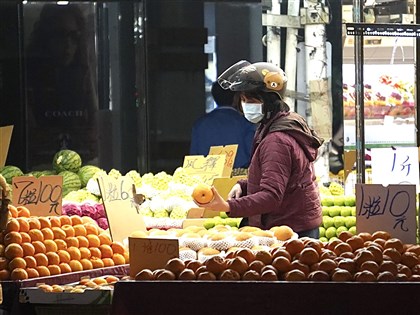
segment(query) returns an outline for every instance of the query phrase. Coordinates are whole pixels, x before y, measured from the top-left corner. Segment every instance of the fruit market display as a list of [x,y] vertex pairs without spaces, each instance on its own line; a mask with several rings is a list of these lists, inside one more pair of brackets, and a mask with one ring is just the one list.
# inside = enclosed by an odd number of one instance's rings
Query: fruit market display
[[372,233],[361,233],[354,235],[347,231],[343,231],[338,238],[325,243],[311,238],[289,239],[279,245],[272,245],[267,249],[236,248],[232,247],[223,254],[218,254],[214,252],[205,259],[187,258],[173,258],[168,261],[164,268],[154,270],[144,269],[137,273],[134,280],[141,281],[197,280],[210,281],[320,281],[357,282],[420,281],[420,245],[404,244],[398,239],[383,231]]
[[87,290],[106,290],[104,289],[112,290],[114,284],[120,280],[120,278],[112,275],[107,275],[109,276],[89,278],[91,277],[83,277],[78,283],[61,285],[55,284],[51,285],[43,283],[39,283],[36,287],[44,292],[49,293],[83,293]]
[[120,265],[128,263],[128,252],[122,243],[112,241],[108,233],[97,225],[90,217],[74,215],[70,216],[66,215],[43,217],[31,216],[30,212],[26,207],[9,205],[9,219],[5,230],[0,236],[0,280],[22,280],[66,273]]

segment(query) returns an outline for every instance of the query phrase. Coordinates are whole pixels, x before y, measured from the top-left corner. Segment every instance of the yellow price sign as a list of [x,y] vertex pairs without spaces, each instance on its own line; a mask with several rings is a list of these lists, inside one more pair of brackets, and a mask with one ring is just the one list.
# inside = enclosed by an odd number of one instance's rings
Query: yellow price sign
[[184,159],[183,168],[188,174],[200,176],[201,179],[206,183],[210,185],[212,184],[214,178],[221,177],[225,166],[226,155],[209,155],[205,157],[200,155],[198,156],[186,156]]

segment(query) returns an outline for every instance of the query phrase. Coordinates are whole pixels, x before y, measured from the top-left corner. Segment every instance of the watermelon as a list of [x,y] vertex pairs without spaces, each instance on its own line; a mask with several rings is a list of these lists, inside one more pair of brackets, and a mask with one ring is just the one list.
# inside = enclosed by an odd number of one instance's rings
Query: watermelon
[[40,173],[39,177],[44,176],[57,175],[57,172],[54,170],[44,170]]
[[11,184],[12,182],[13,177],[19,176],[23,176],[24,173],[22,171],[19,167],[11,165],[7,165],[1,168],[0,169],[0,173],[5,179],[8,184]]
[[78,172],[82,164],[82,161],[80,156],[77,152],[70,150],[65,149],[58,152],[54,155],[53,161],[52,166],[53,164],[53,169],[58,173],[62,172],[63,171],[70,171],[76,173]]
[[62,192],[62,196],[65,197],[69,192],[79,190],[81,187],[81,182],[79,177],[76,173],[69,171],[63,171],[58,174],[59,175],[63,176]]
[[86,187],[87,183],[89,180],[91,178],[98,172],[101,170],[99,167],[92,165],[87,165],[83,166],[79,169],[78,174],[80,178],[82,187]]

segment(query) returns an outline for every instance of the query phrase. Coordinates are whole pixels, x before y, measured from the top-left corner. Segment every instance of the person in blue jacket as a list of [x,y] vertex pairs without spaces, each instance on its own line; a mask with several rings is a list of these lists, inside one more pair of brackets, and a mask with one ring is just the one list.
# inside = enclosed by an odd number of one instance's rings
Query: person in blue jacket
[[216,146],[238,144],[237,154],[234,163],[234,168],[247,168],[250,162],[251,148],[256,128],[255,124],[250,123],[234,106],[235,101],[235,92],[221,88],[217,82],[213,82],[211,91],[213,98],[217,106],[214,110],[197,119],[194,123],[192,130],[190,151],[190,155],[208,155],[211,146]]

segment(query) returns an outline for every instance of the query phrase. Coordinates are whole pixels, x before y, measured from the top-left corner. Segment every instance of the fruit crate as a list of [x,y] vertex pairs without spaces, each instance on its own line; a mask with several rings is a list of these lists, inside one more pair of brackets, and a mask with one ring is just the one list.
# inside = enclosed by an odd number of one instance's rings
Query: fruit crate
[[58,315],[56,314],[65,315],[109,315],[111,312],[111,305],[67,305],[69,304],[63,305],[54,305],[45,304],[41,305],[35,305],[34,309],[37,315]]

